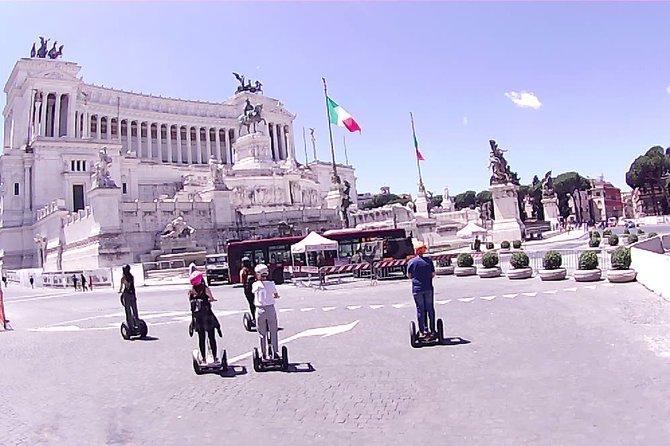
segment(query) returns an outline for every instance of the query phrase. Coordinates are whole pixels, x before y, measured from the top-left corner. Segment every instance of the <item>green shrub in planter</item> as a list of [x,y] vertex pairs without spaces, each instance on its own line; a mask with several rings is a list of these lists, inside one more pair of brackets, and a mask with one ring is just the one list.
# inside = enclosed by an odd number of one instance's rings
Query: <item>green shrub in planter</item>
[[638,242],[638,236],[634,234],[630,234],[628,237],[628,242],[629,244]]
[[510,242],[506,240],[501,243],[501,249],[509,249],[510,247]]
[[589,247],[594,248],[599,247],[601,242],[600,238],[591,238],[589,241]]
[[523,252],[516,252],[512,254],[510,262],[511,266],[515,269],[523,268],[527,268],[529,265],[529,258],[527,254]]
[[494,243],[492,242],[487,242],[486,245],[486,249],[490,250],[494,249]]
[[512,243],[513,248],[516,249],[520,249],[521,247],[521,241],[519,240],[514,240]]
[[446,267],[451,266],[452,262],[452,261],[451,257],[445,258],[447,259],[437,261],[436,263],[438,267]]
[[637,234],[640,235],[644,234],[646,232],[642,229],[638,229]]
[[585,251],[580,254],[579,260],[579,264],[578,266],[580,270],[594,270],[598,268],[598,257],[596,251]]
[[619,237],[615,234],[610,234],[608,238],[608,242],[610,246],[617,246],[619,242]]
[[612,269],[618,270],[622,270],[629,269],[631,264],[631,259],[630,248],[622,247],[618,247],[611,255],[611,263]]
[[658,234],[654,232],[652,232],[648,234],[647,238],[652,238],[658,236]]
[[468,253],[462,253],[458,255],[457,260],[457,266],[460,267],[472,267],[474,263],[473,257]]
[[486,268],[493,268],[497,266],[499,262],[499,258],[497,254],[494,252],[489,252],[485,254],[484,254],[482,258],[482,265]]
[[598,231],[592,231],[590,235],[590,238],[595,238],[600,239],[601,237],[600,232]]
[[552,270],[560,268],[562,264],[562,258],[561,254],[556,251],[548,251],[545,255],[543,261],[543,268],[548,270]]
[[603,232],[603,236],[606,237],[610,237],[608,236],[612,235],[612,230],[610,229],[605,229]]

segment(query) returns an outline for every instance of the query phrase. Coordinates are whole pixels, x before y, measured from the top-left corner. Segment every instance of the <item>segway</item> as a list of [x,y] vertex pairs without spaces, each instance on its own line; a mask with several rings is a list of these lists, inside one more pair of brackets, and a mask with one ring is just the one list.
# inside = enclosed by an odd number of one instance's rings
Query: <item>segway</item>
[[148,332],[148,328],[146,323],[141,319],[137,319],[137,323],[135,326],[129,327],[126,321],[122,322],[120,330],[122,336],[124,340],[129,340],[133,338],[143,338],[147,336]]
[[250,332],[255,331],[256,327],[255,323],[250,312],[245,312],[243,316],[243,324],[246,331]]
[[[206,342],[207,346],[206,348],[207,358],[202,358],[199,349],[194,349],[192,354],[193,358],[193,367],[194,371],[198,376],[208,371],[224,372],[228,367],[227,360],[227,354],[224,348],[216,361],[213,358],[212,351],[209,342]],[[193,334],[193,330],[189,326],[189,332],[192,337]],[[219,329],[219,336],[222,337]]]
[[412,347],[415,348],[432,345],[442,345],[444,338],[443,323],[442,319],[438,318],[436,322],[436,332],[430,333],[427,337],[423,338],[419,337],[416,329],[416,325],[414,321],[410,321],[410,342]]
[[278,370],[287,371],[289,367],[288,351],[286,346],[281,346],[281,356],[275,359],[271,341],[271,336],[268,329],[267,334],[267,339],[268,353],[267,358],[263,358],[258,347],[253,349],[253,367],[256,372],[264,372],[270,370]]

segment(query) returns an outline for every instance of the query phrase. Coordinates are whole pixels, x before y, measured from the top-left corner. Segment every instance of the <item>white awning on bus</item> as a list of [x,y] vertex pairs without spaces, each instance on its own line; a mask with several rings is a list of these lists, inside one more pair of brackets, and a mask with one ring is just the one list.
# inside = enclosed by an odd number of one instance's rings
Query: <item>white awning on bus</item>
[[307,252],[323,251],[338,250],[338,245],[337,241],[334,241],[322,236],[315,232],[310,232],[303,240],[291,246],[291,252],[295,254],[299,254]]

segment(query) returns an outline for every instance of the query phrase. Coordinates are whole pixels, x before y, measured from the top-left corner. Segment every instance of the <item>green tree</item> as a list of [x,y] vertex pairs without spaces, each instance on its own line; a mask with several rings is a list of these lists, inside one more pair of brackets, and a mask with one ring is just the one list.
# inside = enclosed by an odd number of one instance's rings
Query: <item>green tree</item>
[[436,207],[441,206],[441,205],[443,201],[443,196],[441,195],[432,195],[430,198],[430,206],[432,207]]
[[[649,188],[651,192],[654,210],[654,213],[658,215],[660,211],[667,212],[670,207],[670,194],[668,190],[666,176],[670,170],[670,161],[664,150],[661,146],[654,146],[648,150],[645,154],[636,158],[631,165],[626,175],[626,183],[632,188]],[[660,188],[665,198],[662,210],[657,207],[656,187]]]
[[376,195],[373,199],[369,201],[364,205],[364,209],[371,209],[381,207],[390,204],[399,203],[404,205],[408,203],[410,199],[400,197],[394,194],[379,194],[381,195]]
[[470,207],[474,207],[476,202],[476,192],[471,190],[466,191],[466,192],[456,195],[454,199],[454,204],[456,209],[458,210]]
[[477,194],[475,198],[475,204],[476,206],[480,206],[484,203],[488,201],[492,201],[492,196],[490,191],[486,190],[485,190],[478,193]]
[[[572,194],[574,190],[588,190],[591,186],[590,181],[576,172],[566,172],[554,177],[553,182],[554,190],[559,200],[559,213],[566,219],[570,214],[570,209],[568,205],[568,194]],[[541,194],[541,185],[540,187],[540,196]]]

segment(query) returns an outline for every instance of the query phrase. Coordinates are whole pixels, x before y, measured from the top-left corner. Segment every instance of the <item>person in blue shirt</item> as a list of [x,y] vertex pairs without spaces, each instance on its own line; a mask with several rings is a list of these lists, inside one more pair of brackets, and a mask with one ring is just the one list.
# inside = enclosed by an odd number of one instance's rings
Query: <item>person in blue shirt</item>
[[428,248],[424,245],[420,245],[415,248],[416,256],[408,262],[407,275],[412,283],[412,293],[416,304],[419,333],[419,338],[425,338],[435,333],[435,319],[433,278],[435,277],[435,268],[432,259],[424,256]]

